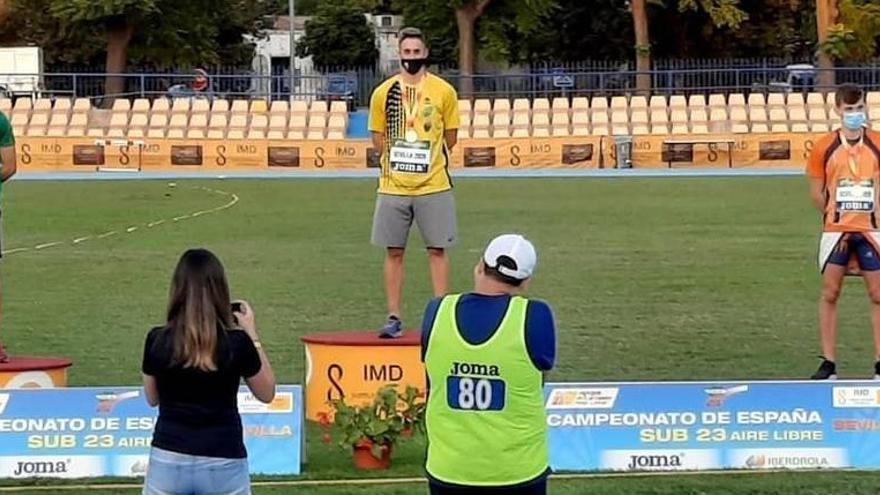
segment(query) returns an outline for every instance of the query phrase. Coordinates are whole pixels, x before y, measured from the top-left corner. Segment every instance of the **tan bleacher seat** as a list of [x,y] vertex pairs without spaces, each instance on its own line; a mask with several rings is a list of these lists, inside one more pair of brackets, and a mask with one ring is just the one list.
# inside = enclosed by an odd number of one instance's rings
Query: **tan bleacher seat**
[[873,121],[871,125],[871,129],[875,131],[880,131],[880,122],[876,121]]
[[812,92],[807,95],[806,103],[808,108],[825,108],[826,106],[824,96],[820,93]]
[[304,136],[308,127],[307,118],[306,114],[297,113],[299,114],[291,114],[288,125],[288,129],[296,132]]
[[630,97],[629,105],[630,109],[644,109],[648,108],[648,101],[646,97],[638,95]]
[[129,131],[136,129],[142,130],[142,131],[148,127],[148,117],[146,114],[138,113],[132,115],[128,124]]
[[763,93],[751,93],[748,98],[747,102],[750,108],[755,107],[766,107],[766,99]]
[[570,135],[569,117],[567,113],[553,113],[551,116],[551,133],[553,136],[564,137]]
[[772,120],[769,126],[769,131],[775,133],[786,133],[790,131],[788,121],[778,122],[774,122]]
[[315,134],[311,131],[317,130],[321,130],[322,134],[326,128],[327,124],[327,118],[325,114],[312,114],[309,116],[308,127],[308,134]]
[[785,94],[781,93],[770,93],[767,98],[767,105],[768,109],[786,108]]
[[510,114],[504,111],[496,111],[493,113],[492,120],[493,136],[499,136],[499,131],[501,131],[505,134],[509,134],[509,131],[511,122],[510,118]]
[[740,107],[744,108],[746,105],[746,101],[744,95],[740,93],[734,93],[729,95],[728,100],[728,108]]
[[179,138],[184,137],[183,132],[186,128],[188,123],[188,115],[184,113],[178,113],[176,114],[172,114],[168,124],[168,132],[167,136],[173,138]]
[[492,137],[491,129],[488,127],[476,127],[472,129],[472,137],[476,139],[488,139]]
[[659,95],[654,95],[650,97],[649,105],[651,109],[663,109],[665,110],[667,106],[667,102],[665,96]]
[[186,138],[192,138],[201,139],[206,137],[207,125],[208,125],[207,118],[207,114],[203,113],[196,114],[193,114],[186,130]]
[[705,96],[701,94],[694,94],[689,97],[688,102],[688,108],[692,110],[695,109],[705,109],[707,105],[706,102]]
[[513,105],[513,113],[515,114],[524,112],[527,113],[530,111],[530,104],[529,99],[519,98],[514,100]]
[[170,104],[168,98],[161,97],[154,100],[152,105],[151,114],[163,113],[167,113],[170,109]]
[[669,117],[665,106],[661,107],[652,107],[650,111],[651,134],[656,135],[660,135],[667,134],[669,131],[668,125]]
[[872,91],[867,93],[866,97],[866,101],[867,105],[872,106],[880,106],[880,91]]
[[590,133],[590,129],[589,114],[585,111],[580,111],[572,114],[572,135],[577,136],[588,136]]
[[549,136],[551,127],[549,115],[545,108],[543,112],[533,113],[532,118],[532,136],[544,137]]
[[530,130],[530,118],[528,113],[514,113],[512,122],[511,133],[513,137],[525,137],[529,136]]
[[626,96],[615,96],[611,98],[610,107],[613,110],[626,109],[628,106],[628,102]]
[[264,132],[267,130],[269,122],[268,120],[268,116],[264,114],[257,114],[251,116],[250,122],[248,128],[248,132],[255,131],[260,131]]
[[13,107],[12,114],[21,113],[29,114],[32,108],[32,99],[25,97],[21,97],[16,99]]
[[501,112],[509,113],[511,109],[511,103],[509,99],[505,98],[496,98],[493,102],[492,106],[493,114]]
[[268,108],[268,104],[266,100],[262,99],[257,99],[250,102],[249,111],[252,114],[262,114],[267,112]]
[[265,134],[266,139],[275,139],[279,140],[282,139],[286,139],[287,134],[284,129],[274,129],[270,128]]
[[569,102],[568,98],[560,97],[555,97],[552,101],[552,114],[564,114],[568,115],[569,111]]
[[669,101],[669,108],[675,110],[679,110],[687,108],[687,101],[684,95],[672,95]]
[[473,115],[489,115],[491,112],[491,102],[487,99],[476,99],[473,104]]
[[322,128],[309,128],[305,138],[309,140],[319,140],[325,138],[325,128],[321,127]]
[[585,111],[589,109],[589,102],[588,98],[584,97],[574,97],[571,102],[571,107],[572,113],[579,111]]
[[[72,106],[72,100],[69,98],[57,98],[52,107],[52,114],[62,113],[66,114],[70,113]],[[0,103],[0,110],[2,110],[2,103]]]
[[252,128],[247,130],[246,134],[246,138],[249,139],[261,140],[266,138],[267,131],[265,129],[257,128]]
[[142,98],[138,98],[132,103],[131,110],[132,114],[142,114],[147,115],[150,111],[150,104],[149,100]]
[[270,113],[269,117],[268,130],[277,130],[286,131],[288,124],[288,117],[286,111],[283,113]]
[[650,129],[649,124],[644,123],[642,124],[632,124],[631,134],[639,136],[646,135],[650,135]]
[[827,123],[828,119],[828,115],[824,107],[809,107],[808,112],[808,118],[809,122],[814,123]]
[[771,132],[767,122],[753,122],[751,126],[750,132],[755,133],[766,133]]
[[459,141],[463,139],[468,139],[470,136],[470,128],[467,126],[460,126],[457,130],[457,137]]
[[803,93],[789,93],[786,99],[786,103],[788,107],[797,107],[795,106],[805,107],[805,99]]
[[211,130],[225,130],[228,125],[228,119],[225,113],[216,112],[212,112],[210,116],[208,128]]
[[598,96],[592,98],[590,102],[590,107],[591,111],[606,111],[609,107],[608,101],[606,97],[602,96]]
[[128,113],[131,109],[131,102],[126,98],[116,98],[113,103],[112,108],[113,113]]
[[272,102],[269,111],[270,114],[275,115],[281,114],[286,115],[289,111],[289,103],[285,100],[276,100]]
[[247,114],[249,108],[247,100],[233,100],[231,105],[230,112],[234,114]]
[[129,121],[129,117],[127,113],[124,112],[120,113],[112,113],[109,123],[109,128],[122,129],[126,129]]
[[210,139],[224,139],[226,136],[226,128],[216,129],[209,128],[207,132],[206,137]]
[[207,114],[210,110],[210,102],[205,99],[199,98],[192,101],[190,110],[192,114]]
[[832,92],[828,92],[825,96],[825,103],[826,107],[831,108],[836,106],[835,92],[831,91]]
[[225,99],[218,99],[213,100],[211,104],[211,112],[216,114],[217,113],[225,113],[229,112],[230,108],[229,100]]
[[27,135],[36,136],[44,136],[47,130],[49,123],[49,114],[41,111],[33,113],[27,127]]
[[708,122],[691,122],[691,128],[690,133],[698,135],[701,134],[709,134],[710,130]]
[[0,112],[8,115],[11,114],[12,106],[12,100],[8,98],[2,97],[4,98],[0,98]]
[[690,123],[707,123],[709,119],[706,109],[706,107],[698,107],[690,110]]
[[649,117],[647,108],[647,104],[643,107],[633,108],[630,120],[632,127],[632,133],[635,135],[644,135],[649,134],[650,130],[649,123]]
[[87,98],[75,98],[73,105],[73,113],[83,113],[88,112],[91,108],[91,101]]
[[230,116],[228,128],[230,130],[243,130],[247,129],[249,123],[247,114],[232,113]]
[[50,120],[47,135],[52,136],[64,136],[69,123],[69,115],[66,113],[52,113]]
[[535,98],[532,103],[532,109],[533,113],[536,111],[540,111],[549,112],[550,108],[550,101],[546,98]]
[[328,102],[322,100],[318,100],[311,103],[309,110],[309,115],[322,115],[326,117],[329,112]]
[[490,127],[490,118],[488,113],[475,113],[472,123],[470,127],[475,131],[480,130],[486,130],[487,135]]
[[[328,132],[328,137],[335,139],[340,139],[344,138],[347,123],[344,115],[334,114],[332,112],[327,124]],[[337,137],[331,137],[331,132],[333,136],[339,136]]]
[[710,109],[723,108],[726,112],[727,104],[726,99],[724,94],[719,94],[715,93],[710,95],[708,101],[708,105]]
[[825,122],[810,123],[810,128],[811,132],[818,133],[824,133],[830,131],[830,126]]
[[769,114],[770,128],[771,132],[788,132],[788,115],[784,107],[774,107],[770,109]]
[[458,109],[459,113],[470,113],[472,109],[471,102],[470,100],[460,100],[462,99],[458,100]]
[[591,135],[608,135],[610,132],[608,113],[603,109],[598,109],[591,112],[590,118],[591,124],[590,122]]
[[334,115],[347,114],[348,110],[346,102],[342,101],[333,101],[330,105],[329,114]]
[[48,98],[37,98],[33,104],[33,113],[43,113],[47,114],[51,112],[52,108],[52,100]]
[[688,115],[686,111],[681,109],[673,108],[670,115],[671,129],[671,134],[685,134],[690,132],[688,124]]
[[768,116],[766,110],[763,106],[756,106],[749,106],[749,119],[751,132],[769,132],[768,121]]
[[167,129],[164,127],[157,128],[155,127],[150,127],[147,131],[147,138],[162,138],[166,137],[166,133]]
[[869,120],[873,121],[877,121],[880,117],[880,105],[875,105],[873,106],[869,106],[867,110]]
[[246,135],[246,128],[231,128],[227,130],[226,139],[244,139]]
[[309,102],[302,100],[294,100],[291,105],[291,113],[301,113],[306,114],[309,110]]
[[172,102],[171,111],[172,114],[186,114],[189,112],[191,105],[191,100],[188,98],[174,98]]
[[88,115],[84,113],[74,113],[70,116],[70,120],[67,124],[67,135],[71,135],[71,130],[79,130],[83,132],[78,135],[83,135],[87,126],[88,122]]
[[841,118],[838,112],[836,107],[831,107],[828,111],[828,116],[829,124],[832,125],[839,122],[840,118]]
[[611,110],[611,134],[615,136],[623,134],[629,134],[629,117],[626,113],[626,110],[617,108]]

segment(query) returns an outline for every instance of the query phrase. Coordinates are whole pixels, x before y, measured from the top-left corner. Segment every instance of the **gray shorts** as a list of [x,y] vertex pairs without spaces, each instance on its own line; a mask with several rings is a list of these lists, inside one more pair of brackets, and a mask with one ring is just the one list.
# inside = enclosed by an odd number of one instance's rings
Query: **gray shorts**
[[449,248],[457,242],[457,225],[454,196],[451,190],[442,192],[421,196],[404,196],[379,194],[377,198],[372,231],[371,242],[376,246],[402,248],[406,247],[411,225],[415,220],[427,248]]

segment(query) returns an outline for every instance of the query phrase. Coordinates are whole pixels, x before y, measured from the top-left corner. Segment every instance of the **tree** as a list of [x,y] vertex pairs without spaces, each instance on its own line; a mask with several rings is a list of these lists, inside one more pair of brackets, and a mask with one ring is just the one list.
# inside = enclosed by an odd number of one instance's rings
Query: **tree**
[[862,0],[817,0],[817,27],[819,46],[818,54],[820,71],[818,84],[825,89],[830,89],[835,83],[833,68],[836,61],[864,62],[874,57],[877,50],[877,39],[880,34],[880,3]]
[[[158,67],[166,67],[182,64],[204,66],[221,63],[238,63],[252,59],[252,48],[243,40],[243,34],[256,34],[261,27],[260,18],[270,10],[268,0],[189,0],[184,2],[175,0],[10,0],[12,4],[8,23],[0,27],[0,40],[7,42],[25,42],[44,47],[46,61],[88,64],[103,63],[108,74],[123,73],[132,62]],[[108,95],[123,93],[125,81],[121,77],[107,76],[104,93]],[[46,15],[33,15],[43,11]]]
[[[678,0],[677,5],[680,12],[701,10],[707,13],[715,26],[720,27],[738,28],[743,21],[747,19],[747,14],[739,8],[739,0]],[[660,0],[631,0],[631,7],[636,40],[635,48],[638,72],[643,73],[650,71],[651,61],[651,47],[649,35],[648,13],[646,2],[663,7],[667,5]],[[650,75],[637,78],[637,87],[640,92],[650,92]]]
[[320,67],[343,66],[373,66],[378,57],[373,28],[367,21],[362,8],[352,3],[335,4],[327,2],[320,5],[314,17],[306,23],[306,32],[304,38],[297,45],[296,54],[303,57],[311,56],[316,66]]
[[829,34],[832,26],[835,25],[838,17],[837,0],[816,0],[816,6],[817,39],[819,46],[818,53],[818,82],[820,87],[827,90],[835,84],[834,65],[830,49],[834,44],[829,45]]

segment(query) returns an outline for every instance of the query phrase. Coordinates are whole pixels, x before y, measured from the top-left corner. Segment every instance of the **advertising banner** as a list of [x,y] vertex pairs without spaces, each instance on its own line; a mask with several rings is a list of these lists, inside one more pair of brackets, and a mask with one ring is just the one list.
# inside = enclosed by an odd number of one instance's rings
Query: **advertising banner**
[[880,468],[880,383],[859,381],[789,382],[712,382],[549,384],[545,389],[548,425],[550,430],[551,466],[558,471],[656,471],[734,469],[755,469]]
[[[147,405],[140,387],[104,387],[100,388],[75,388],[10,390],[0,392],[0,478],[18,478],[41,477],[68,478],[114,476],[143,476],[147,468],[151,438],[158,410]],[[302,444],[302,390],[300,386],[279,386],[274,401],[270,404],[259,403],[244,386],[239,390],[238,405],[242,420],[251,474],[295,475],[300,473]]]

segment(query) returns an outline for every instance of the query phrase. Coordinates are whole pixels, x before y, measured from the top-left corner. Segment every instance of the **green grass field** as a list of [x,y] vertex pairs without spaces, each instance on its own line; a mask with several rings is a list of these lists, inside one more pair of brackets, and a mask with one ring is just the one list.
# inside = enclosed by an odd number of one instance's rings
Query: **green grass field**
[[[714,179],[467,179],[457,183],[461,244],[452,252],[454,290],[469,290],[472,270],[485,243],[498,232],[520,231],[535,241],[540,263],[530,294],[552,303],[559,325],[559,362],[550,380],[628,380],[804,378],[818,365],[815,308],[819,279],[814,265],[819,219],[809,204],[804,178],[718,178]],[[182,181],[173,189],[164,181],[67,182],[15,182],[5,189],[6,250],[57,242],[61,245],[9,254],[3,262],[4,322],[2,338],[15,354],[45,354],[72,357],[71,385],[137,385],[143,337],[152,325],[161,324],[171,271],[182,250],[199,245],[214,250],[227,266],[234,296],[249,299],[255,307],[258,326],[280,382],[302,382],[303,358],[299,337],[310,332],[376,328],[384,318],[380,250],[369,246],[369,235],[375,191],[372,180]],[[553,494],[828,493],[880,493],[880,474],[827,474],[741,475],[554,481]],[[839,360],[844,377],[869,377],[872,373],[872,349],[866,299],[859,281],[849,281],[842,300]],[[423,250],[412,248],[408,258],[404,322],[416,328],[430,291]],[[315,430],[310,432],[308,479],[333,479],[363,476],[350,468],[348,454],[318,442]],[[389,476],[419,476],[423,446],[416,442],[400,450]],[[146,228],[146,223],[222,206],[229,198],[204,190],[201,185],[237,194],[241,201],[227,210]],[[296,489],[296,493],[422,493],[418,484],[396,487]],[[111,231],[121,233],[72,244],[73,239]],[[258,488],[257,493],[288,493],[291,488]]]

